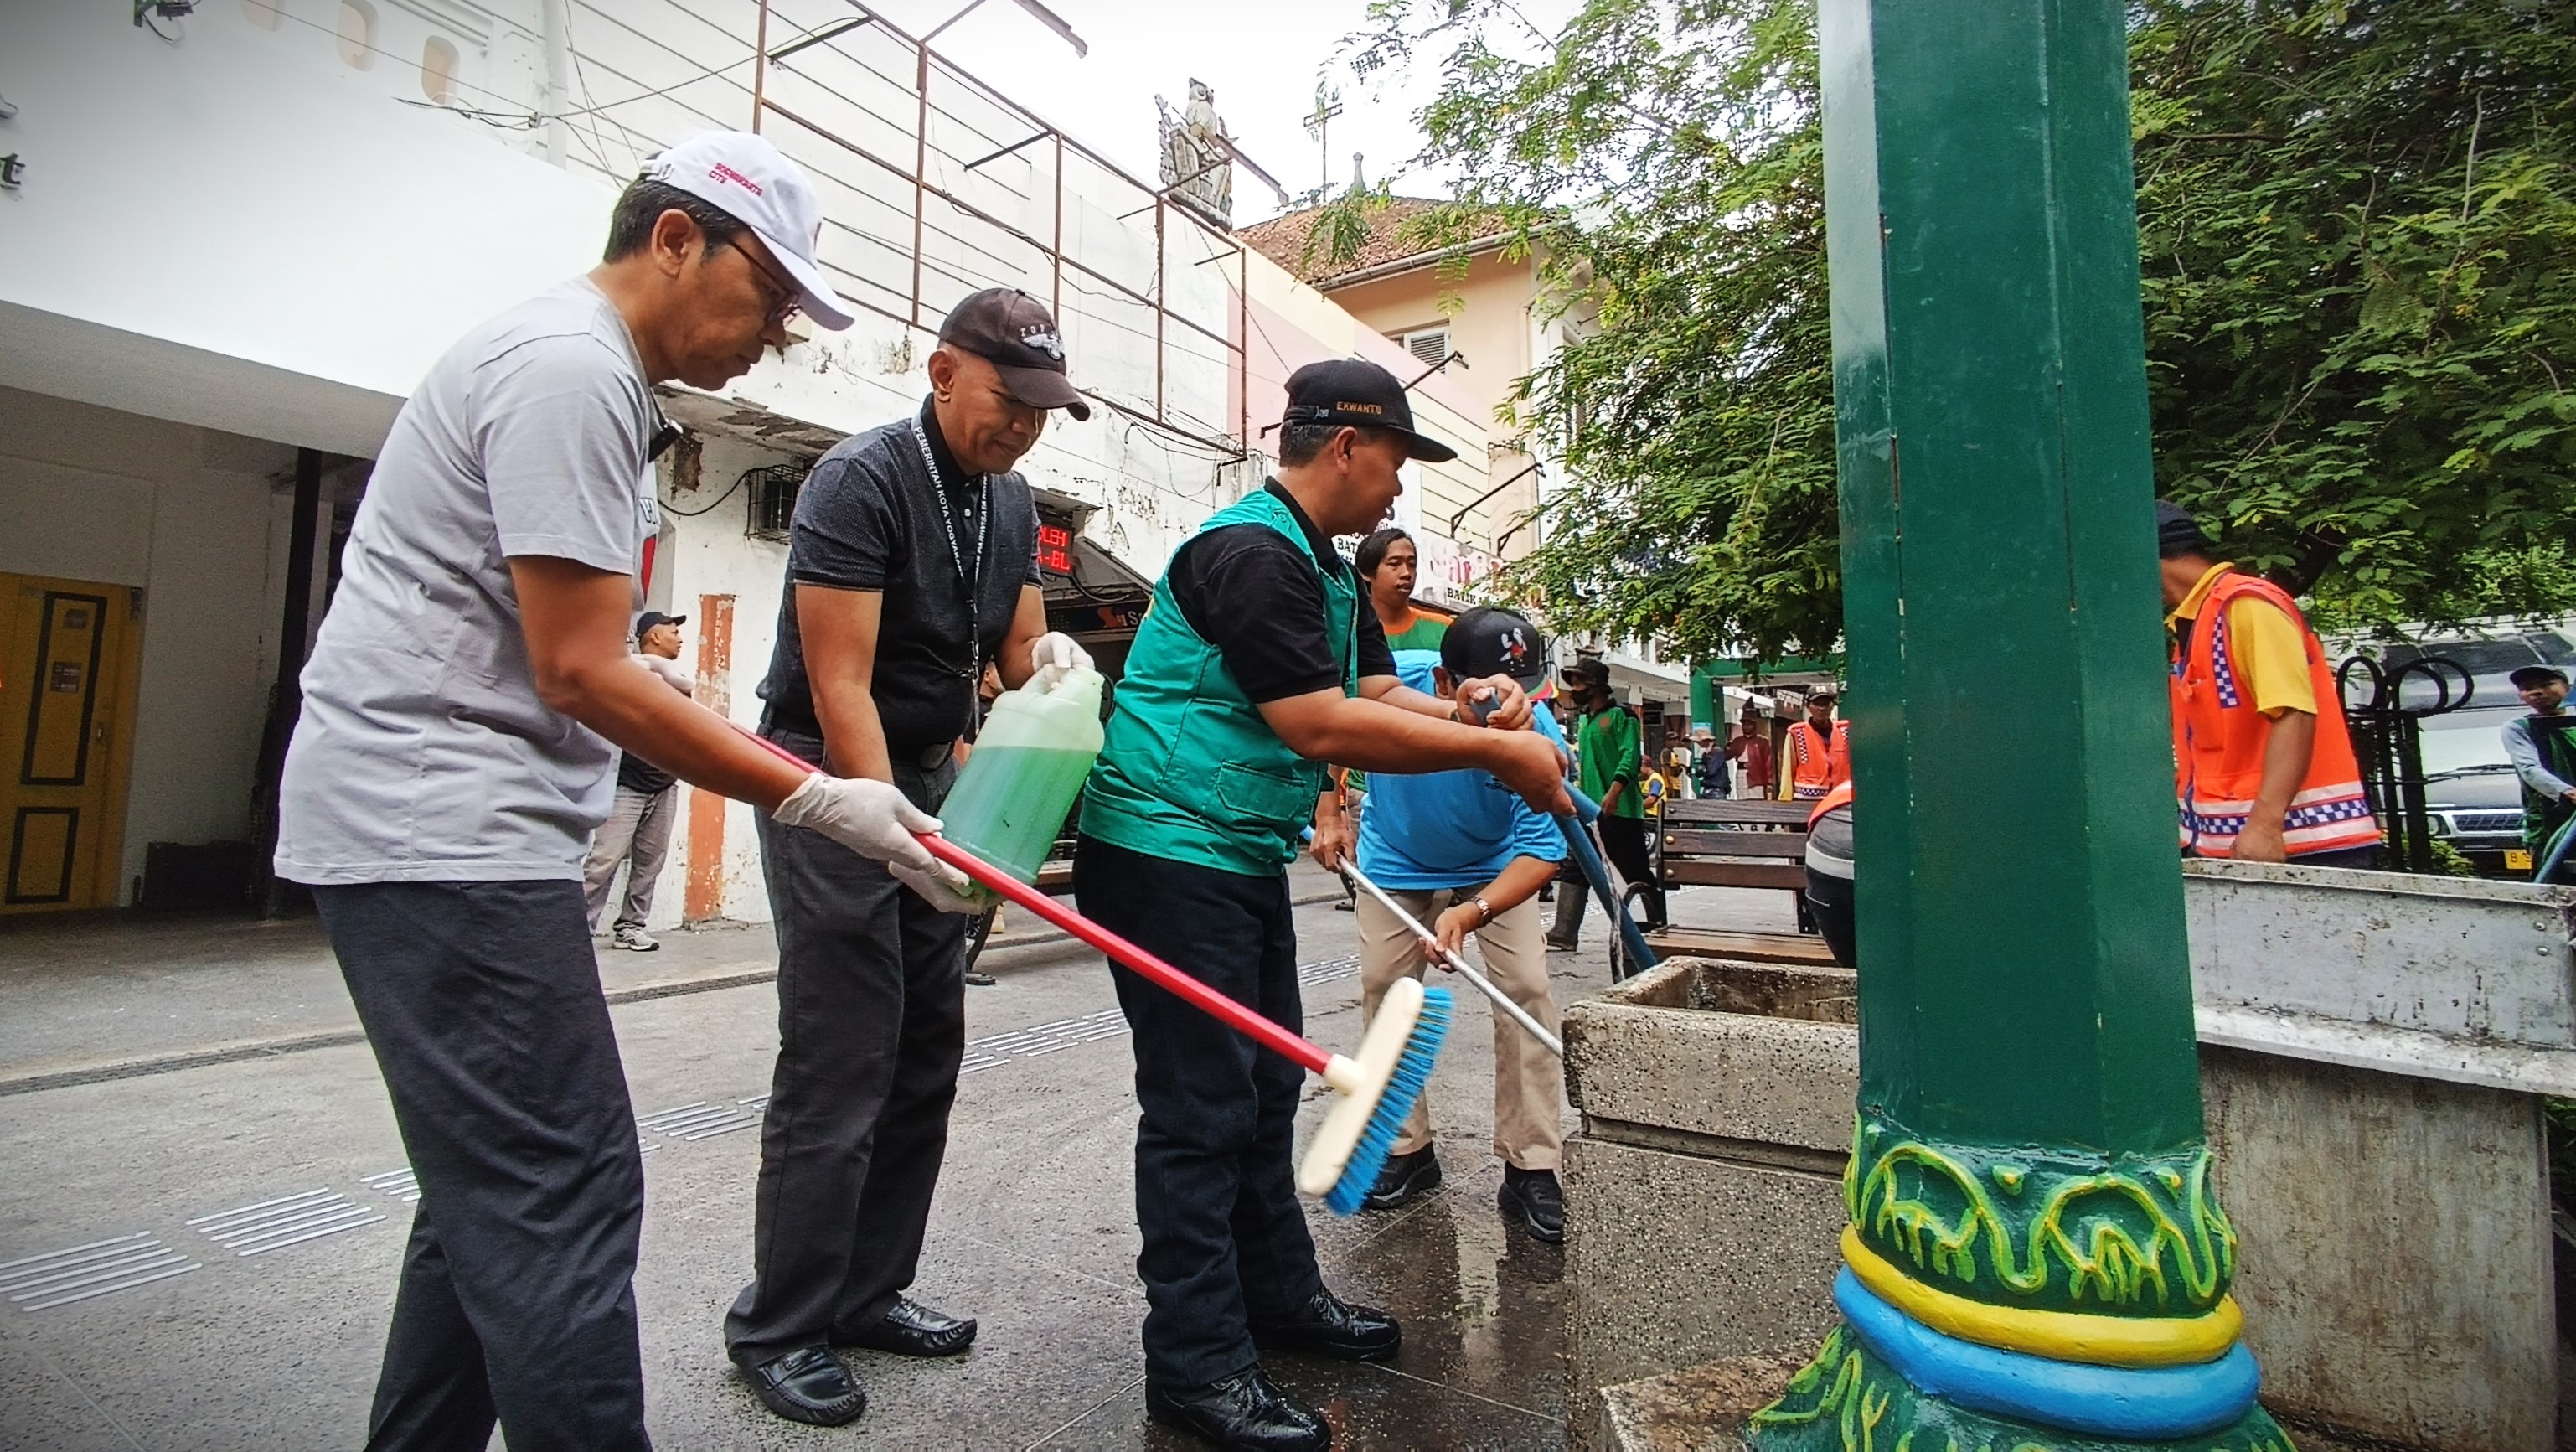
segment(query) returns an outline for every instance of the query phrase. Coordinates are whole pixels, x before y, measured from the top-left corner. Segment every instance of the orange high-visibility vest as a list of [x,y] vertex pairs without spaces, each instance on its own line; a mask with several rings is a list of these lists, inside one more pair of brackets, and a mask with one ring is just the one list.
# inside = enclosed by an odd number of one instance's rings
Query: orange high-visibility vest
[[1836,718],[1829,734],[1816,731],[1809,720],[1802,719],[1790,728],[1792,751],[1792,798],[1806,801],[1822,798],[1835,786],[1849,779],[1848,746],[1848,723]]
[[1848,779],[1837,785],[1822,798],[1816,801],[1807,820],[1810,829],[1829,812],[1848,804],[1853,800],[1853,785]]
[[2195,856],[2230,857],[2260,789],[2265,745],[2272,722],[2259,711],[2250,689],[2241,687],[2231,653],[2226,617],[2232,601],[2251,596],[2284,611],[2299,628],[2318,711],[2311,762],[2284,818],[2284,840],[2291,857],[2373,845],[2382,839],[2367,798],[2340,705],[2339,687],[2318,640],[2287,593],[2255,575],[2229,570],[2213,583],[2196,618],[2190,622],[2170,677],[2181,842]]

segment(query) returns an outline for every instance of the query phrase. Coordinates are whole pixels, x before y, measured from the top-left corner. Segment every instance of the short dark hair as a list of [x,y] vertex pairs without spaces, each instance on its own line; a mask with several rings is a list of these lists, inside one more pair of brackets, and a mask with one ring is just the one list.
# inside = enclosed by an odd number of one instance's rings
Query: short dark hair
[[2195,557],[2208,558],[2215,547],[2193,514],[2178,504],[2168,499],[2159,499],[2155,501],[2159,559],[2169,559]]
[[1355,567],[1361,575],[1372,575],[1381,564],[1394,543],[1410,540],[1409,533],[1400,527],[1386,526],[1372,533],[1362,540],[1355,553]]
[[614,262],[646,249],[655,225],[662,214],[675,209],[688,216],[701,230],[709,253],[747,231],[745,224],[706,200],[668,184],[639,177],[628,185],[613,208],[608,239],[602,261]]
[[1296,422],[1283,424],[1279,438],[1279,464],[1285,467],[1298,467],[1310,462],[1345,428],[1353,428],[1365,443],[1380,437],[1385,431],[1341,423]]

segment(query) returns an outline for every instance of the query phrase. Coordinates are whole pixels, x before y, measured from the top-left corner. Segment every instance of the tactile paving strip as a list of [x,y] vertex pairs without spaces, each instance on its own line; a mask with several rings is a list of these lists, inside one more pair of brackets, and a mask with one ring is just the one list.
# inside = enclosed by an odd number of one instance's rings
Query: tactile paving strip
[[238,1256],[254,1256],[386,1220],[385,1212],[352,1201],[340,1191],[321,1188],[187,1220],[188,1226]]
[[640,1128],[688,1142],[693,1142],[756,1127],[762,1122],[759,1114],[745,1112],[746,1101],[731,1103],[697,1101],[640,1117],[636,1120]]
[[157,1236],[139,1232],[0,1263],[0,1294],[23,1310],[34,1311],[84,1300],[198,1270],[201,1265],[164,1244]]
[[361,1177],[361,1182],[377,1192],[404,1203],[417,1204],[420,1198],[420,1191],[415,1172],[407,1166],[401,1169]]

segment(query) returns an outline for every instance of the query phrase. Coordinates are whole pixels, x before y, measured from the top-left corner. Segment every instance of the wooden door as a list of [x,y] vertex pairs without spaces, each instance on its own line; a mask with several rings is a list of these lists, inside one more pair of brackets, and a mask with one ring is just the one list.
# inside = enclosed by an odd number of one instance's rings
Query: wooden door
[[0,914],[110,906],[116,902],[125,772],[130,746],[134,665],[140,640],[139,597],[131,587],[0,573],[0,772]]

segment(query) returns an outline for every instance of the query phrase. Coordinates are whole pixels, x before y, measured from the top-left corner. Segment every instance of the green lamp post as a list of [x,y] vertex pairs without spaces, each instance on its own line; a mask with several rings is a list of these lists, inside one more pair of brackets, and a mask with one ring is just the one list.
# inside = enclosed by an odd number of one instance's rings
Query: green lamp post
[[1857,832],[1862,1074],[1835,1328],[1815,1360],[1746,1429],[1757,1448],[1969,1452],[2128,1447],[2259,1450],[2290,1445],[2261,1407],[2230,1288],[2237,1238],[2211,1187],[2198,1086],[2159,620],[2123,16],[2118,0],[1821,0],[1819,28]]

